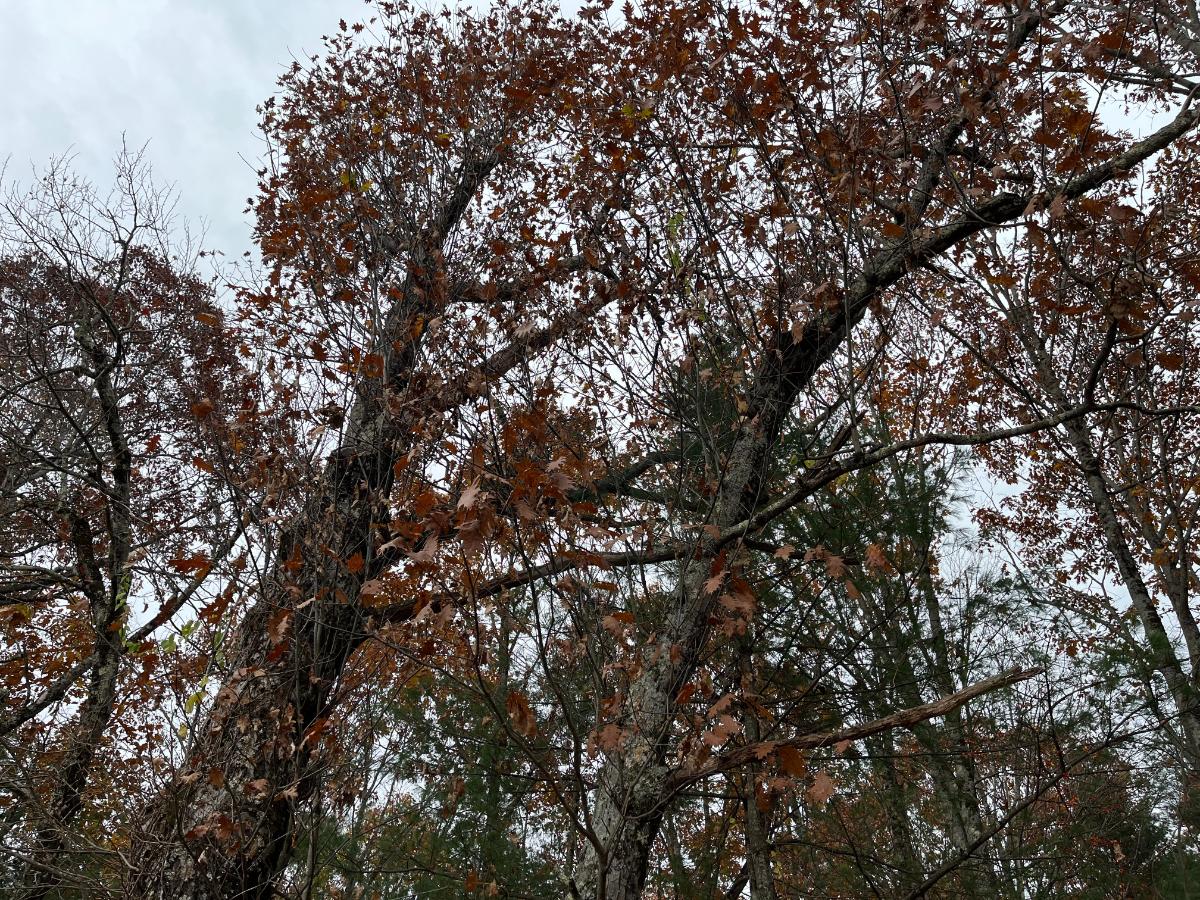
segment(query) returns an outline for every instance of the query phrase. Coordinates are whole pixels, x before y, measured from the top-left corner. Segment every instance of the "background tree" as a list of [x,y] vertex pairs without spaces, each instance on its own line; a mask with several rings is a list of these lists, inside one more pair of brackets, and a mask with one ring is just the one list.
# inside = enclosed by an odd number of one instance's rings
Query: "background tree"
[[[3,673],[3,790],[20,804],[23,839],[13,858],[25,872],[29,897],[40,897],[59,880],[62,851],[92,842],[122,818],[121,778],[133,777],[131,754],[152,745],[155,687],[165,660],[144,638],[190,604],[211,598],[240,532],[239,513],[216,468],[227,474],[241,465],[236,424],[208,417],[214,398],[235,395],[249,383],[228,341],[210,285],[194,273],[195,256],[172,243],[170,197],[157,191],[139,154],[124,152],[116,161],[117,186],[107,199],[56,162],[26,194],[13,187],[3,204],[0,329],[3,403],[0,449],[6,529],[0,540],[0,609],[6,634]],[[97,794],[82,829],[74,824],[88,789]],[[97,767],[106,773],[100,784],[88,785]]]

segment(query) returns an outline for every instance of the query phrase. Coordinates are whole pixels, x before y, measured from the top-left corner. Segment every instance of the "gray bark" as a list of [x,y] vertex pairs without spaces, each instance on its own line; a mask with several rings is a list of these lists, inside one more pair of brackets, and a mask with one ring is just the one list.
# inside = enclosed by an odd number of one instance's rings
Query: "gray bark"
[[[421,330],[410,327],[417,316],[431,316],[444,294],[434,283],[441,266],[441,245],[499,159],[494,152],[463,165],[447,204],[432,222],[414,254],[403,297],[392,305],[373,351],[384,357],[383,374],[363,381],[348,418],[343,444],[330,458],[309,503],[284,532],[273,573],[260,587],[259,597],[230,642],[229,657],[232,673],[192,741],[187,766],[151,805],[133,849],[134,874],[126,891],[130,898],[193,900],[269,898],[291,851],[296,810],[320,785],[321,757],[311,731],[329,711],[330,695],[351,653],[365,638],[360,595],[363,584],[378,574],[389,562],[379,548],[391,538],[387,528],[395,462],[410,446],[416,417],[461,398],[451,390],[425,404],[407,404],[399,414],[392,403],[411,389]],[[351,572],[344,562],[361,554],[363,567]]]
[[[1185,671],[1158,609],[1153,593],[1144,578],[1121,517],[1118,504],[1097,454],[1095,441],[1086,419],[1074,419],[1063,423],[1066,439],[1085,482],[1092,509],[1100,524],[1106,547],[1114,562],[1146,637],[1145,653],[1152,669],[1163,678],[1175,707],[1180,726],[1179,748],[1191,773],[1200,772],[1200,696],[1194,679],[1197,673]],[[1060,411],[1069,408],[1070,402],[1028,309],[1018,304],[1009,311],[1025,350],[1037,372],[1043,389],[1054,406]],[[1186,635],[1195,625],[1185,601],[1181,623]]]
[[93,383],[103,430],[109,445],[107,462],[110,468],[104,517],[107,528],[107,572],[96,559],[93,531],[85,515],[68,512],[79,587],[88,601],[94,637],[93,654],[95,658],[88,678],[85,699],[67,739],[67,746],[43,827],[38,830],[35,861],[40,864],[27,870],[25,900],[42,900],[61,882],[56,873],[65,844],[65,831],[78,814],[96,751],[112,716],[120,665],[125,649],[119,623],[125,615],[132,578],[126,567],[133,541],[130,513],[132,458],[122,422],[120,403],[111,375],[120,363],[121,338],[114,330],[111,336],[119,349],[111,354],[95,334],[98,319],[111,323],[95,299],[90,285],[76,284],[79,307],[75,336],[84,358],[95,373]]

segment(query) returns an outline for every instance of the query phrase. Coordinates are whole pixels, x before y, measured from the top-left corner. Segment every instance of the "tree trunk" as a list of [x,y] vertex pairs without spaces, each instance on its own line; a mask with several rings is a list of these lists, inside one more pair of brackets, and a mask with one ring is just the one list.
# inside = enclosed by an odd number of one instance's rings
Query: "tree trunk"
[[[744,805],[747,869],[751,900],[777,900],[771,863],[771,835],[768,811],[760,808],[757,787],[758,779],[751,773],[745,780]],[[754,743],[759,740],[756,717],[750,716],[747,722],[747,739]]]
[[[463,163],[445,204],[414,248],[402,296],[391,306],[372,350],[383,359],[382,375],[361,380],[341,447],[330,458],[308,504],[283,533],[272,572],[259,588],[259,596],[230,643],[231,674],[192,741],[186,767],[153,803],[133,849],[134,873],[126,894],[131,898],[192,900],[267,899],[292,850],[295,811],[319,786],[321,771],[320,739],[334,686],[352,652],[365,639],[360,589],[389,563],[379,548],[390,540],[388,503],[395,477],[394,464],[411,446],[418,417],[465,400],[467,387],[449,388],[420,404],[414,369],[423,331],[412,323],[435,314],[446,296],[438,279],[443,267],[440,247],[498,160],[495,151]],[[501,356],[496,375],[521,357],[512,352]],[[395,405],[405,395],[414,402]],[[536,335],[526,343],[537,350]]]
[[[1163,678],[1175,706],[1182,732],[1176,742],[1190,772],[1200,773],[1200,696],[1195,679],[1199,673],[1184,670],[1150,589],[1144,578],[1124,527],[1106,475],[1098,457],[1092,432],[1086,419],[1074,419],[1064,423],[1067,441],[1085,481],[1092,508],[1100,524],[1106,547],[1113,560],[1146,636],[1146,655],[1152,669]],[[1072,406],[1051,360],[1041,341],[1029,310],[1018,305],[1009,310],[1019,337],[1052,404],[1061,411]],[[1180,624],[1189,645],[1200,642],[1194,632],[1196,625],[1185,602]]]
[[[746,855],[746,867],[751,900],[776,900],[776,894],[771,866],[771,838],[769,809],[760,808],[758,788],[760,765],[751,765],[743,778],[743,794]],[[757,693],[758,689],[754,679],[753,646],[752,631],[748,629],[746,639],[741,646],[740,665],[744,685],[749,685]],[[757,712],[748,703],[745,719],[746,738],[751,744],[758,743],[762,738],[762,729]]]
[[48,809],[48,822],[38,831],[36,859],[43,867],[30,867],[26,877],[27,889],[23,900],[43,900],[61,881],[53,870],[62,864],[61,856],[67,845],[64,841],[64,832],[78,813],[96,751],[110,720],[115,699],[115,689],[122,651],[120,634],[114,631],[99,633],[96,647],[99,657],[88,682],[87,697],[68,741],[68,747]]
[[[57,784],[50,801],[47,821],[37,834],[36,860],[41,866],[28,868],[26,900],[43,900],[61,881],[55,873],[65,846],[64,831],[79,812],[95,755],[113,713],[120,665],[125,649],[122,622],[125,616],[133,577],[126,567],[134,541],[130,515],[132,457],[125,434],[119,397],[110,375],[124,360],[111,354],[97,338],[93,306],[100,308],[91,286],[78,284],[80,308],[74,334],[83,356],[96,370],[93,386],[99,406],[101,421],[109,446],[111,470],[104,513],[108,559],[105,573],[97,559],[93,530],[84,513],[67,513],[80,588],[88,602],[93,633],[95,662],[90,673],[86,696],[68,741]],[[120,346],[119,335],[112,334],[115,343]]]
[[[346,572],[327,571],[327,578],[311,577],[297,584],[282,583],[268,587],[240,627],[230,660],[235,674],[222,686],[210,715],[194,736],[186,769],[153,805],[134,853],[137,874],[129,893],[132,897],[208,900],[223,897],[268,898],[291,849],[293,819],[297,805],[317,787],[319,756],[315,734],[336,679],[361,636],[356,583]],[[297,595],[315,599],[301,610]],[[353,599],[339,603],[338,595]]]
[[[692,556],[683,561],[674,603],[658,643],[673,652],[647,651],[642,673],[631,686],[625,709],[623,741],[603,765],[593,801],[592,830],[595,839],[585,846],[576,885],[583,900],[632,900],[639,897],[646,875],[649,854],[672,794],[672,767],[666,764],[677,708],[675,697],[693,676],[711,630],[709,621],[717,595],[704,587],[720,551],[717,540],[710,533],[698,540]],[[784,335],[784,349],[768,354],[754,392],[753,414],[739,424],[729,450],[727,466],[707,524],[723,533],[752,515],[759,501],[757,488],[769,455],[800,387],[835,350],[850,323],[858,321],[865,311],[865,301],[850,320],[840,315],[811,329],[800,342]]]

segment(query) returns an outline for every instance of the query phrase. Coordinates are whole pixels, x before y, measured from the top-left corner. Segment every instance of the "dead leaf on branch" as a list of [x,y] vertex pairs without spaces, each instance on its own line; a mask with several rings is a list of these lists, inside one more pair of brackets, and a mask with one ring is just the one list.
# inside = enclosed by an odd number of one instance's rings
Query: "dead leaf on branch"
[[878,544],[873,543],[867,546],[864,556],[866,564],[868,568],[878,572],[889,572],[893,570],[890,562],[882,549]]
[[807,772],[805,757],[799,750],[789,745],[779,746],[777,757],[780,769],[786,774],[792,777],[803,777]]
[[517,732],[530,739],[537,735],[537,723],[528,701],[522,693],[515,691],[510,691],[506,699],[506,708],[513,725]]
[[806,795],[811,802],[818,805],[823,805],[832,797],[836,789],[833,780],[826,771],[821,770],[814,775],[812,783],[806,791]]
[[715,747],[724,743],[732,736],[742,731],[743,725],[731,716],[723,714],[717,717],[716,724],[705,733],[703,737],[704,744]]

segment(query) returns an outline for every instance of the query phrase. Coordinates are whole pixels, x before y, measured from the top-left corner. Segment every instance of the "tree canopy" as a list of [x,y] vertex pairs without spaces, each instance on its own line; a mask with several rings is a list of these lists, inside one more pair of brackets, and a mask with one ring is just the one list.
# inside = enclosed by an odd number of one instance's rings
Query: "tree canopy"
[[108,195],[53,163],[31,187],[7,186],[0,218],[0,893],[20,898],[524,898],[1187,897],[1200,870],[1199,408],[1200,22],[1193,4],[1014,0],[590,3],[568,16],[550,5],[503,0],[472,10],[375,2],[284,73],[260,111],[264,141],[251,258],[204,276],[209,250],[186,241],[141,155],[123,151]]

